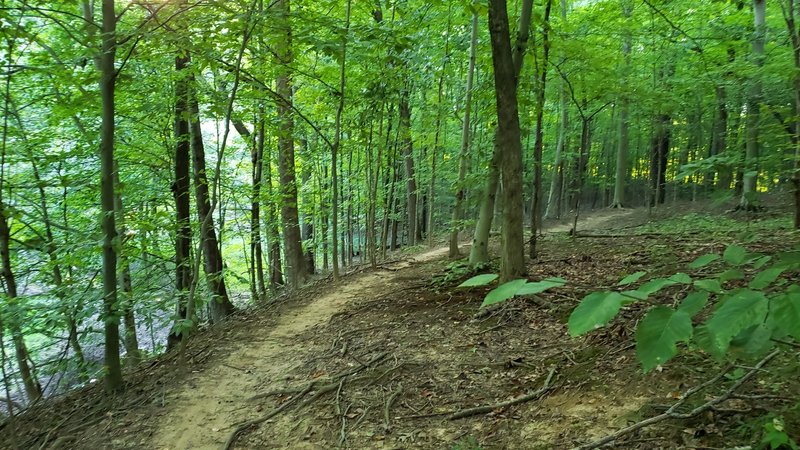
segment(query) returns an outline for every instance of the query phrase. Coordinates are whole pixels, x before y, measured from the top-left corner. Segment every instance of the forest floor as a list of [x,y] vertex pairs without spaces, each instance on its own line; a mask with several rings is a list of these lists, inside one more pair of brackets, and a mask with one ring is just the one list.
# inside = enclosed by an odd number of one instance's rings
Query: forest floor
[[[723,367],[691,352],[644,376],[636,359],[632,329],[644,310],[630,306],[608,327],[578,339],[568,337],[565,321],[585,293],[614,285],[621,277],[638,270],[671,274],[701,254],[720,250],[750,233],[746,246],[765,252],[795,246],[799,240],[779,218],[747,223],[745,218],[724,216],[725,223],[740,224],[727,231],[713,216],[697,215],[671,220],[670,215],[689,211],[683,206],[648,217],[648,210],[602,210],[580,220],[578,238],[570,237],[571,221],[546,223],[540,260],[528,262],[530,280],[557,276],[569,280],[569,285],[537,296],[512,300],[485,317],[475,316],[488,288],[459,289],[455,286],[471,275],[464,262],[446,260],[447,247],[429,249],[372,267],[355,270],[336,283],[326,279],[265,306],[239,313],[221,326],[203,332],[192,341],[181,358],[173,353],[144,363],[127,374],[127,391],[115,397],[104,395],[100,386],[91,386],[36,406],[17,419],[14,436],[7,425],[0,430],[2,448],[161,449],[285,448],[300,449],[360,448],[505,449],[574,448],[661,412],[686,390],[714,376]],[[776,365],[744,390],[764,398],[737,401],[689,420],[663,422],[617,440],[612,448],[723,448],[751,444],[761,433],[768,412],[791,406],[800,392],[800,381]],[[480,405],[496,405],[480,413],[457,418],[458,413]],[[800,415],[785,413],[787,428],[800,429]],[[510,407],[496,404],[527,394],[529,400]],[[670,301],[677,292],[665,290],[662,301]],[[706,396],[725,388],[714,385]]]

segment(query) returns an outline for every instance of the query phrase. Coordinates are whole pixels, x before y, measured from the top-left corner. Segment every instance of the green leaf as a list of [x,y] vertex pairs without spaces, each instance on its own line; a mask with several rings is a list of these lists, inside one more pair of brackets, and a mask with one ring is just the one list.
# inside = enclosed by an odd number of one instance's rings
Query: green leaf
[[719,281],[715,279],[704,279],[702,280],[697,280],[694,282],[694,286],[699,289],[718,294],[723,292]]
[[657,292],[665,287],[671,286],[677,284],[678,282],[670,279],[662,278],[658,278],[649,281],[638,288],[637,291],[638,291],[646,295],[650,295]]
[[616,316],[621,308],[624,297],[616,292],[595,292],[586,296],[571,314],[568,323],[570,335],[574,337],[581,335],[603,326]]
[[688,294],[678,307],[678,311],[686,313],[690,318],[693,317],[705,307],[708,301],[709,296],[708,292],[698,292],[700,291]]
[[639,271],[625,277],[619,282],[616,284],[619,286],[628,285],[633,283],[637,281],[648,272],[644,271]]
[[741,269],[735,268],[731,268],[717,275],[717,277],[721,283],[724,283],[731,280],[739,280],[744,278],[744,274]]
[[682,273],[677,273],[669,277],[669,280],[674,281],[681,284],[690,284],[692,283],[692,279],[688,274]]
[[677,343],[691,339],[692,333],[692,325],[690,316],[682,311],[677,311],[665,306],[656,306],[649,311],[636,330],[636,345],[637,355],[643,367],[645,373],[672,358],[677,352]]
[[754,261],[753,266],[754,269],[759,269],[762,267],[772,259],[771,256],[763,256]]
[[747,251],[743,247],[736,245],[731,245],[726,248],[723,255],[723,259],[729,264],[737,266],[743,264],[747,255]]
[[764,289],[774,282],[781,274],[785,269],[781,267],[771,267],[760,272],[751,280],[748,286],[752,289]]
[[774,297],[770,299],[770,310],[767,322],[771,328],[777,330],[782,334],[791,336],[795,339],[800,340],[800,293],[794,292],[790,292],[785,294]]
[[522,296],[536,294],[540,293],[552,288],[564,286],[567,281],[559,278],[549,278],[538,282],[529,282],[520,287],[520,288],[515,295]]
[[772,332],[763,324],[759,324],[746,329],[737,335],[731,342],[731,350],[743,353],[746,356],[752,356],[762,354],[774,346],[771,340]]
[[637,290],[626,290],[620,294],[627,298],[622,303],[634,303],[637,299],[642,301],[647,300],[648,296],[646,293],[641,292]]
[[716,254],[708,254],[700,256],[691,263],[687,266],[691,269],[697,269],[705,266],[716,260],[720,259],[720,255]]
[[459,285],[457,287],[474,287],[483,286],[487,285],[499,277],[497,274],[481,274],[468,279]]
[[481,308],[507,300],[515,296],[520,287],[527,283],[527,280],[523,279],[519,279],[517,280],[513,280],[502,284],[488,293],[485,298],[481,306]]
[[704,325],[710,336],[709,347],[705,349],[716,357],[722,357],[727,352],[732,338],[746,329],[763,321],[767,312],[768,301],[762,292],[749,290],[740,290],[727,298],[715,312],[711,319]]

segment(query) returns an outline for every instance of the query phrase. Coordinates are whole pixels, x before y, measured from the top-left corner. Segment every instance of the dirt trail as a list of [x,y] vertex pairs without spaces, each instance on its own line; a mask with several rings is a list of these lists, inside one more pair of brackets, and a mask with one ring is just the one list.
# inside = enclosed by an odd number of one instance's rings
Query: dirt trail
[[296,337],[311,328],[326,323],[335,314],[345,310],[348,305],[355,300],[386,292],[387,287],[397,283],[401,269],[447,255],[447,246],[425,252],[387,266],[383,269],[350,277],[342,285],[332,286],[333,291],[280,317],[275,327],[264,331],[263,337],[254,336],[243,343],[221,362],[202,372],[193,374],[186,380],[182,389],[176,389],[165,398],[166,407],[153,438],[154,448],[163,450],[206,449],[220,449],[236,424],[252,418],[254,405],[247,400],[257,393],[277,388],[294,366],[301,364],[306,355],[321,350],[321,345],[298,341]]
[[[583,213],[579,216],[578,231],[582,231],[601,230],[617,228],[628,221],[641,210],[635,209],[603,209],[588,214]],[[542,231],[546,233],[565,232],[571,231],[573,224],[573,216],[569,216],[560,222],[549,224],[546,221]]]
[[[249,400],[253,395],[276,389],[285,384],[287,374],[301,365],[308,355],[326,351],[324,344],[299,340],[298,336],[313,327],[325,325],[333,315],[346,310],[351,303],[357,300],[369,300],[403,284],[404,269],[416,263],[431,261],[446,255],[448,250],[446,245],[385,266],[381,269],[349,277],[340,284],[331,286],[331,292],[280,316],[274,327],[264,330],[263,336],[252,335],[221,361],[204,370],[190,375],[180,387],[169,389],[164,400],[165,408],[153,437],[154,448],[162,450],[205,449],[220,449],[235,426],[253,417],[255,405]],[[632,215],[634,210],[605,210],[583,216],[579,223],[579,229],[594,230],[609,228]],[[571,227],[571,223],[545,227],[545,232],[568,231]]]

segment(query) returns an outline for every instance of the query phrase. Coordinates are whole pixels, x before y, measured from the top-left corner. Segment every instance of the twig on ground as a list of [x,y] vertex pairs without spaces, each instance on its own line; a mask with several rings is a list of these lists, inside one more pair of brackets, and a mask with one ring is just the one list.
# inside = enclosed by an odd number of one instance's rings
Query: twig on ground
[[384,429],[386,433],[389,433],[391,429],[391,423],[390,410],[394,402],[398,396],[402,393],[403,389],[402,384],[399,384],[397,389],[391,393],[387,400],[385,404],[384,411]]
[[351,405],[348,405],[345,409],[343,414],[341,414],[341,423],[342,421],[340,433],[339,444],[341,446],[343,446],[346,441],[346,427],[347,413],[349,412]]
[[228,450],[232,447],[240,433],[251,426],[259,424],[266,421],[279,414],[297,401],[313,389],[313,383],[307,386],[305,390],[268,414],[256,419],[245,422],[239,425],[230,435],[224,446],[224,450]]
[[[317,385],[328,380],[315,380],[304,387],[298,388],[287,388],[270,391],[265,393],[257,394],[251,397],[250,400],[255,400],[268,397],[275,395],[289,394],[298,393],[306,390],[309,386],[313,389]],[[329,379],[336,380],[359,372],[385,359],[388,354],[387,352],[383,352],[373,358],[369,361],[358,366],[336,374]],[[338,382],[334,384],[338,387]]]
[[370,408],[368,405],[364,410],[362,414],[359,418],[351,428],[351,430],[354,430],[362,423],[366,416]]
[[450,420],[455,420],[472,416],[491,412],[497,409],[505,408],[511,406],[536,399],[548,392],[551,388],[550,383],[555,373],[555,368],[552,368],[549,373],[542,388],[528,394],[506,401],[494,404],[465,409],[451,413],[448,418]]
[[39,447],[39,450],[43,450],[46,446],[49,440],[51,435],[67,422],[79,409],[76,408],[54,427],[49,430],[46,435],[42,443]]
[[721,403],[732,397],[735,391],[754,376],[768,363],[781,352],[776,350],[765,357],[754,366],[750,371],[740,378],[730,387],[720,395],[685,413],[677,411],[688,401],[689,397],[703,389],[718,382],[727,374],[731,367],[730,365],[713,378],[685,392],[678,401],[662,414],[643,420],[593,442],[577,447],[577,450],[591,450],[613,442],[624,436],[647,426],[669,419],[689,419],[714,408]]

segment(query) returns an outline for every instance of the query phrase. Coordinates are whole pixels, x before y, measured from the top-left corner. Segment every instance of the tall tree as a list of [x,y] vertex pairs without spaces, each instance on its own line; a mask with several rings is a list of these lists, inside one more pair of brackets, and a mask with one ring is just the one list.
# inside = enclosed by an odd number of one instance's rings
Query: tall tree
[[[234,311],[234,307],[229,298],[223,272],[223,261],[214,225],[212,206],[209,196],[209,184],[206,170],[205,151],[201,126],[201,121],[197,97],[196,86],[190,86],[189,102],[191,149],[193,160],[193,174],[196,205],[198,217],[203,258],[203,266],[209,290],[212,296],[209,306],[209,316],[212,323],[219,322]],[[195,84],[193,78],[190,79],[191,84]]]
[[345,32],[342,36],[339,86],[339,100],[336,113],[335,126],[336,127],[334,144],[331,150],[332,208],[332,254],[333,274],[334,280],[339,280],[338,246],[338,217],[339,213],[338,190],[338,174],[337,159],[341,144],[341,124],[345,103],[346,73],[346,64],[347,32],[349,29],[351,0],[348,0],[346,8],[345,28]]
[[759,140],[760,112],[762,97],[762,87],[760,70],[763,66],[766,34],[766,0],[753,0],[754,30],[752,41],[752,51],[753,59],[756,70],[751,80],[747,96],[746,132],[745,147],[745,164],[742,188],[742,195],[739,204],[739,208],[748,210],[754,207],[752,200],[757,188],[759,148],[760,144]]
[[471,108],[477,47],[478,19],[478,11],[473,3],[472,10],[470,41],[470,50],[465,95],[464,116],[462,125],[461,142],[459,157],[459,170],[455,202],[452,213],[451,226],[449,241],[449,258],[457,258],[460,254],[458,246],[461,219],[463,214],[463,205],[466,194],[465,178],[466,179],[471,136],[470,131]]
[[103,257],[104,331],[105,387],[112,392],[123,388],[120,356],[119,313],[117,299],[117,252],[115,244],[117,234],[115,222],[114,181],[115,115],[115,89],[117,74],[115,64],[117,44],[115,2],[111,0],[102,0],[100,72],[100,80],[99,84],[102,107],[100,139],[100,183],[103,239],[102,252]]
[[303,259],[302,241],[299,222],[295,160],[292,76],[293,53],[292,48],[292,34],[290,0],[277,0],[275,4],[278,30],[280,35],[275,46],[279,66],[277,80],[276,93],[286,101],[278,103],[279,128],[278,143],[278,160],[280,183],[279,189],[280,195],[281,215],[283,226],[283,243],[286,264],[285,266],[288,286],[298,288],[307,278],[306,268]]
[[[559,98],[559,106],[560,118],[558,128],[558,135],[554,157],[553,170],[546,208],[544,218],[560,218],[561,208],[562,189],[564,172],[563,167],[563,157],[569,123],[568,95],[566,80],[562,77],[560,81]],[[568,0],[560,0],[561,25],[566,25],[568,7]],[[563,49],[559,57],[558,66],[563,65],[566,59]]]
[[[625,203],[625,188],[628,175],[629,131],[629,111],[630,103],[629,94],[626,90],[628,85],[631,60],[632,39],[630,31],[626,30],[624,35],[622,47],[623,61],[623,70],[621,86],[623,90],[619,98],[618,141],[616,156],[616,168],[615,173],[614,196],[611,205],[612,208],[622,208]],[[621,4],[623,15],[626,19],[627,23],[630,19],[633,6],[628,0],[621,0]]]
[[522,165],[522,151],[516,89],[516,72],[512,56],[506,0],[489,0],[489,28],[492,47],[492,58],[494,70],[498,126],[495,145],[501,152],[501,171],[503,183],[503,225],[501,235],[502,248],[500,274],[501,281],[509,281],[522,276],[525,272],[523,226]]

